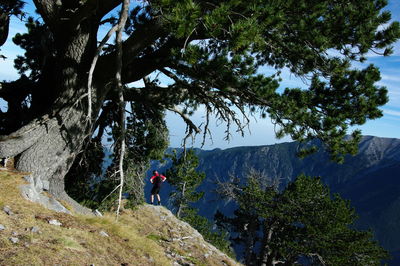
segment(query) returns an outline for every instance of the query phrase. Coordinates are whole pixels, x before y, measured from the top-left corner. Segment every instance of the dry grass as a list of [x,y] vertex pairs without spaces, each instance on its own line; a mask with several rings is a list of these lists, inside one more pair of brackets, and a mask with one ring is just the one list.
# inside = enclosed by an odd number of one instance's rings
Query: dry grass
[[[180,225],[179,221],[173,216],[169,218],[167,209],[157,207],[143,206],[135,210],[124,210],[117,223],[114,215],[109,213],[101,217],[62,214],[49,210],[38,204],[30,202],[22,198],[18,187],[24,183],[23,174],[9,171],[0,171],[0,223],[7,229],[0,231],[0,265],[133,265],[172,265],[174,261],[179,261],[176,256],[185,261],[198,265],[235,265],[236,263],[221,255],[204,256],[208,252],[207,245],[196,239],[191,242],[174,241],[175,238],[193,235],[191,229]],[[61,222],[63,226],[55,226],[48,223],[52,218]],[[9,216],[2,209],[8,205],[14,214]],[[19,242],[14,244],[10,241],[10,237],[17,237]],[[31,227],[39,227],[40,233],[30,231]],[[102,231],[108,233],[108,237],[100,235]]]
[[[20,195],[18,186],[24,184],[22,175],[14,172],[0,171],[0,224],[4,225],[6,229],[0,232],[0,265],[88,265],[92,264],[99,265],[171,265],[170,261],[160,249],[157,243],[137,234],[137,231],[132,226],[115,221],[114,217],[110,215],[103,217],[95,217],[75,215],[73,216],[48,210],[37,204],[24,200]],[[48,223],[49,219],[55,219],[61,222],[63,226],[55,226]],[[3,210],[4,206],[10,207],[14,215],[7,215]],[[20,241],[14,245],[8,238],[17,237]],[[35,226],[39,228],[40,233],[33,233],[29,229]],[[106,232],[110,237],[100,235],[101,231]]]

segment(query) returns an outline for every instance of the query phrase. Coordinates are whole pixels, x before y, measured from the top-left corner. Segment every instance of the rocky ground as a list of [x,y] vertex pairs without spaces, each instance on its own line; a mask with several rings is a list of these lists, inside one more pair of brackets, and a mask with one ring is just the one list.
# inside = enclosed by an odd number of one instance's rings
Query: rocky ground
[[161,247],[163,247],[165,253],[168,258],[174,261],[174,265],[240,265],[203,239],[202,235],[185,222],[181,221],[174,216],[170,211],[163,207],[159,206],[154,206],[145,204],[138,209],[133,214],[136,219],[143,221],[143,223],[148,225],[142,229],[141,233],[149,236],[158,242]]
[[19,187],[24,184],[23,174],[4,170],[0,170],[0,265],[241,265],[210,244],[206,242],[200,234],[186,223],[179,220],[168,210],[162,206],[142,205],[134,210],[124,209],[117,222],[114,213],[105,213],[102,217],[60,213],[46,209],[42,206],[24,199],[21,195]]

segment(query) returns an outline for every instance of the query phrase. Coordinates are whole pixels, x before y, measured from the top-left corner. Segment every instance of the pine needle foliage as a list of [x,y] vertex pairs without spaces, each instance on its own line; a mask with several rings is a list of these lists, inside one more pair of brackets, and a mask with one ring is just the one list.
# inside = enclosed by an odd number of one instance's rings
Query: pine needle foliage
[[179,154],[174,150],[172,156],[170,156],[172,160],[172,167],[165,173],[168,177],[168,181],[175,189],[170,195],[170,200],[178,218],[184,217],[190,213],[191,206],[190,205],[200,200],[203,196],[205,192],[198,192],[197,190],[198,186],[202,183],[206,175],[197,171],[197,168],[199,164],[199,160],[193,149],[190,149]]
[[361,231],[354,229],[354,223],[357,218],[354,209],[350,206],[350,202],[341,198],[338,194],[331,194],[329,188],[321,182],[320,178],[313,178],[302,175],[280,192],[274,186],[260,182],[260,178],[254,175],[249,177],[246,185],[231,185],[231,191],[239,207],[233,217],[226,217],[220,213],[216,214],[219,224],[228,228],[233,232],[233,240],[244,247],[244,257],[246,265],[275,265],[278,261],[290,265],[298,263],[306,265],[381,265],[381,261],[388,258],[388,254],[374,239],[371,231]]

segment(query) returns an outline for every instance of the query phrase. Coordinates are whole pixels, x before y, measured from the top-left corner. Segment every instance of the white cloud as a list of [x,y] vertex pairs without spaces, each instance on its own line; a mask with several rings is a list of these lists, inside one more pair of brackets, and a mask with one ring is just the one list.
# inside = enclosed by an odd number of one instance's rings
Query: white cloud
[[400,68],[398,71],[399,73],[396,75],[391,75],[383,74],[381,75],[382,81],[386,81],[399,82],[400,84]]
[[385,109],[384,111],[383,109],[384,114],[387,114],[388,115],[400,117],[400,111],[389,110]]

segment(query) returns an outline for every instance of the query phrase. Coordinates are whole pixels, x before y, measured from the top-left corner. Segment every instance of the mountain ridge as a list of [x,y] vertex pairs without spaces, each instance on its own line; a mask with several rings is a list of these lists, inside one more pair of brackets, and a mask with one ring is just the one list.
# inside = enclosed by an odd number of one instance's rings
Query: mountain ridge
[[[364,136],[359,145],[359,153],[354,156],[346,155],[344,164],[337,164],[329,160],[328,153],[321,151],[299,160],[295,155],[299,148],[299,144],[295,142],[288,142],[271,145],[249,146],[243,146],[224,149],[204,150],[196,149],[200,162],[198,170],[206,173],[206,180],[198,189],[205,192],[204,198],[195,205],[199,210],[200,214],[212,220],[215,211],[219,210],[228,215],[232,214],[235,208],[235,204],[221,200],[215,191],[215,182],[229,180],[230,174],[239,177],[244,183],[246,171],[251,168],[265,172],[268,176],[280,179],[282,188],[301,174],[313,176],[320,176],[324,182],[328,185],[333,193],[339,193],[343,198],[351,200],[351,204],[356,210],[360,218],[357,223],[357,227],[364,229],[373,229],[376,239],[397,258],[396,251],[400,250],[400,230],[394,224],[400,224],[400,163],[400,139],[392,138],[383,138],[372,136]],[[165,188],[163,198],[168,197],[168,188]],[[312,143],[321,147],[321,143],[317,141]],[[154,168],[161,167],[160,165],[153,165]]]

